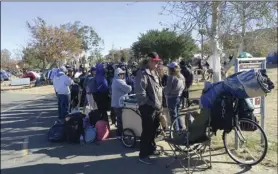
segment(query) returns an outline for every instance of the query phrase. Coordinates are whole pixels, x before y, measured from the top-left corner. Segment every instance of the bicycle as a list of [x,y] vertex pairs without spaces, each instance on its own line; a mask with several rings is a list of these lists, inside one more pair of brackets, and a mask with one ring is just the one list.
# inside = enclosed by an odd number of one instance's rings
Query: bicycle
[[[265,157],[267,152],[268,146],[266,134],[259,124],[250,119],[244,118],[240,118],[239,114],[239,104],[238,106],[239,99],[235,99],[233,107],[234,113],[232,130],[224,130],[222,135],[222,139],[224,146],[225,150],[228,154],[231,159],[237,163],[245,165],[255,165],[261,162]],[[261,142],[259,143],[263,149],[261,154],[257,160],[250,160],[250,157],[243,161],[237,157],[236,156],[236,155],[241,156],[250,151],[247,150],[243,148],[244,143],[245,144],[249,144],[254,145],[253,139],[251,142],[247,141],[247,137],[249,137],[254,138],[251,136],[244,136],[244,132],[250,132],[254,133],[256,131],[245,131],[241,129],[242,128],[244,124],[249,126],[256,127],[255,130],[259,132],[260,132],[260,134]],[[186,115],[181,115],[173,120],[173,123],[171,124],[170,131],[170,139],[174,139],[177,134],[178,136],[185,133],[182,132],[187,132],[187,128],[182,127],[184,128],[181,130],[175,130],[177,120],[185,120]],[[174,147],[183,152],[190,153],[199,149],[200,149],[201,145],[201,144],[196,143],[191,146],[191,148],[188,148],[188,147],[184,145],[184,146],[177,145]],[[228,136],[231,135],[237,135],[238,144],[236,143],[233,145],[236,147],[235,150],[239,150],[241,151],[237,154],[233,154],[234,150],[235,149],[230,149],[228,143]],[[213,129],[210,126],[206,128],[209,135],[206,135],[210,138],[214,135],[211,130]],[[254,159],[253,155],[250,156]],[[236,141],[236,138],[234,138],[234,141]],[[253,150],[256,147],[252,147]]]

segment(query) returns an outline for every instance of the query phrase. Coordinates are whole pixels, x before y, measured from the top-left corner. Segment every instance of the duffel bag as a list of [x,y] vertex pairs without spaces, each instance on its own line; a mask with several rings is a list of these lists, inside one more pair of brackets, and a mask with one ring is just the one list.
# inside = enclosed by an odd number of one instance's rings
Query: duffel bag
[[47,134],[47,137],[49,141],[54,142],[61,142],[65,140],[65,133],[64,124],[59,122],[55,122],[55,123],[49,130]]

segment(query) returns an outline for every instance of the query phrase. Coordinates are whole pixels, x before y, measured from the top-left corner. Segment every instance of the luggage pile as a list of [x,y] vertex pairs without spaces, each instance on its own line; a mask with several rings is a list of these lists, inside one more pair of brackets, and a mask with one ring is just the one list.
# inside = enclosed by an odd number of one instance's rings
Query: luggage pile
[[103,120],[102,119],[98,110],[94,110],[90,111],[87,115],[78,110],[74,110],[66,117],[64,122],[58,121],[55,122],[53,126],[49,129],[47,136],[49,141],[54,142],[66,142],[71,144],[84,143],[91,143],[95,141],[99,141],[107,139],[109,135],[110,130],[108,122]]

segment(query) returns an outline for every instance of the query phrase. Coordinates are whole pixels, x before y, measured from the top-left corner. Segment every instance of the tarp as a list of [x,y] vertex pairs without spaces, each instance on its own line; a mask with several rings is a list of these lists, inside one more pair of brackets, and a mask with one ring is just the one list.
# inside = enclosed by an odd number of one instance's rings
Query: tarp
[[27,73],[23,74],[23,78],[30,78],[30,81],[34,81],[38,78],[39,78],[38,74],[32,71],[28,71],[30,72],[25,72]]
[[253,58],[253,56],[249,53],[245,52],[241,52],[239,56],[239,58]]

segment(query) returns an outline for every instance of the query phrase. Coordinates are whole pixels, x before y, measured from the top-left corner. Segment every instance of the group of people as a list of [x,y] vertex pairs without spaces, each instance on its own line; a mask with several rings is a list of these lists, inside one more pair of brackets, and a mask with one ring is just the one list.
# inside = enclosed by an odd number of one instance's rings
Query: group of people
[[[156,148],[155,139],[160,122],[161,117],[165,117],[169,113],[171,123],[179,114],[180,105],[185,108],[189,103],[189,89],[193,81],[191,69],[182,61],[179,63],[173,62],[165,66],[159,56],[156,52],[150,52],[147,57],[139,66],[133,65],[129,67],[125,64],[119,64],[118,66],[98,64],[87,72],[84,67],[80,67],[78,80],[74,80],[74,74],[72,68],[61,67],[55,75],[53,79],[53,85],[58,98],[58,105],[59,117],[62,121],[70,111],[70,104],[76,105],[77,101],[71,102],[75,96],[73,87],[77,84],[82,90],[81,100],[85,101],[83,106],[89,105],[94,109],[98,109],[103,119],[108,121],[107,111],[112,110],[110,115],[112,123],[117,125],[117,136],[120,137],[122,133],[122,123],[121,119],[122,111],[122,106],[119,101],[124,96],[132,93],[136,95],[137,102],[139,106],[139,110],[142,120],[142,131],[140,147],[139,161],[146,164],[151,164],[150,155],[160,155]],[[176,129],[180,128],[179,122],[177,122]],[[163,128],[167,129],[167,124],[164,124]],[[93,106],[95,102],[96,106]]]

